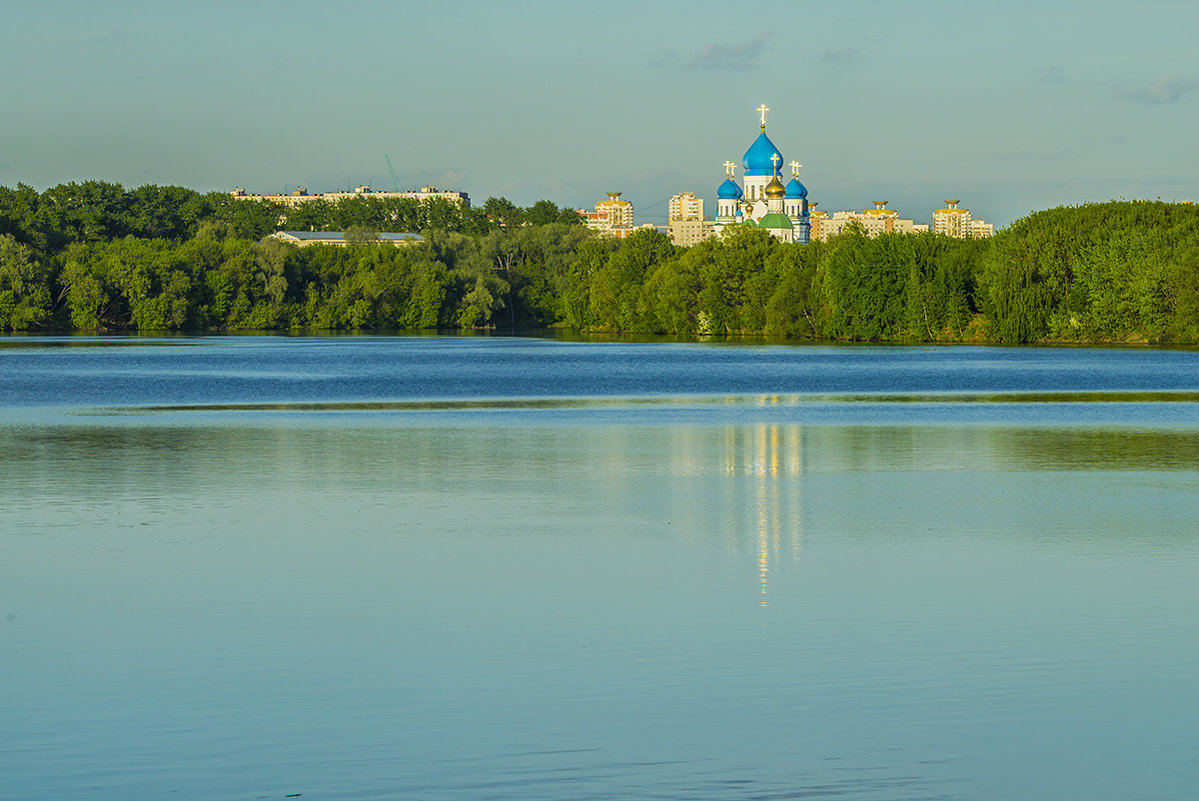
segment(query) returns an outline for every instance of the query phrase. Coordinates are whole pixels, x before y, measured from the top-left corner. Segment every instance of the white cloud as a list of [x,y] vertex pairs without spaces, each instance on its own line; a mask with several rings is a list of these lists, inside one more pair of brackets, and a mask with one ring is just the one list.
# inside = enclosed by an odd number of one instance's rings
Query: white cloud
[[1187,94],[1199,89],[1199,79],[1174,76],[1161,78],[1149,85],[1129,88],[1117,91],[1117,96],[1123,98],[1146,104],[1153,105],[1173,104],[1181,100]]
[[1039,82],[1046,83],[1061,83],[1066,81],[1066,75],[1064,70],[1061,66],[1055,65],[1051,65],[1046,67],[1039,73],[1038,78]]
[[857,64],[865,62],[864,54],[857,47],[851,47],[843,50],[824,50],[819,57],[822,62],[840,64]]
[[704,69],[728,71],[745,71],[758,68],[765,43],[771,38],[773,32],[762,32],[747,41],[738,43],[707,43],[683,65],[688,69]]

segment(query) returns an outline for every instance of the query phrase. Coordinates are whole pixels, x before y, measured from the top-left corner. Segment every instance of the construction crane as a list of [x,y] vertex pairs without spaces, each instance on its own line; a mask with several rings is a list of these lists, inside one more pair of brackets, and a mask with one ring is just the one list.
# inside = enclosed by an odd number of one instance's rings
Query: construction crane
[[396,192],[400,192],[400,188],[397,179],[389,157],[386,153],[384,158],[386,159]]

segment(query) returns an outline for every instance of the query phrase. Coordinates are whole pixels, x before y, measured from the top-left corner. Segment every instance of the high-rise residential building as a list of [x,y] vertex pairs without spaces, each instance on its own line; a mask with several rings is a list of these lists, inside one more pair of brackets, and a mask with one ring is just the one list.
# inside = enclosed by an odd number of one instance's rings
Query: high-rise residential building
[[687,247],[697,244],[715,233],[713,221],[704,220],[704,200],[695,196],[693,192],[675,193],[668,202],[668,218],[667,233],[673,244]]
[[634,223],[634,210],[632,201],[620,200],[622,192],[607,192],[608,199],[596,202],[596,212],[607,216],[609,225],[614,228],[625,227],[632,227]]
[[875,208],[864,210],[858,218],[868,236],[873,237],[883,233],[889,233],[894,232],[895,224],[899,217],[898,211],[886,209],[887,201],[874,201]]
[[946,208],[933,210],[933,232],[956,238],[987,238],[993,236],[993,226],[980,219],[973,219],[969,209],[959,208],[959,200],[945,200]]
[[970,210],[959,207],[959,200],[945,200],[946,208],[933,210],[933,233],[941,234],[956,238],[969,238],[971,215]]
[[594,213],[579,209],[580,215],[588,227],[619,238],[624,238],[630,235],[634,229],[634,211],[632,202],[620,199],[622,192],[607,192],[608,199],[596,202]]
[[715,221],[698,219],[698,220],[669,220],[666,232],[673,244],[685,247],[689,247],[699,243],[715,234]]
[[681,192],[672,196],[668,202],[668,221],[678,220],[683,221],[702,220],[704,216],[704,199],[696,197],[693,192]]
[[828,238],[825,233],[825,224],[829,217],[828,212],[817,209],[818,201],[812,201],[809,205],[810,240],[816,240],[823,241]]

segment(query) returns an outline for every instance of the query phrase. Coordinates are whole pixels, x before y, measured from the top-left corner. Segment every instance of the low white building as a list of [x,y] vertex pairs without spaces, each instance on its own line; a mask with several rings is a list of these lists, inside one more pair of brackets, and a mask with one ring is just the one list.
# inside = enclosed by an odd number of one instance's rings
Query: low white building
[[916,223],[910,219],[901,218],[898,211],[886,208],[887,201],[874,201],[875,208],[859,212],[851,210],[834,212],[830,215],[826,212],[812,211],[812,238],[824,241],[831,237],[842,233],[851,225],[858,225],[868,237],[875,237],[885,233],[901,233],[910,234],[926,232],[930,229],[927,224]]
[[287,194],[275,195],[263,195],[247,193],[244,188],[238,187],[230,192],[231,196],[240,199],[275,202],[288,206],[295,206],[314,200],[323,200],[333,203],[346,198],[365,197],[384,199],[397,198],[406,198],[421,201],[440,199],[466,207],[470,206],[469,194],[463,192],[439,190],[434,185],[428,185],[418,190],[389,192],[372,190],[370,186],[362,185],[351,191],[340,191],[310,194],[306,188],[299,188]]
[[423,237],[412,233],[403,233],[381,232],[357,239],[353,235],[347,240],[345,232],[282,231],[271,234],[275,238],[303,247],[316,244],[321,244],[337,246],[346,246],[350,244],[375,243],[397,246],[404,246],[423,241]]

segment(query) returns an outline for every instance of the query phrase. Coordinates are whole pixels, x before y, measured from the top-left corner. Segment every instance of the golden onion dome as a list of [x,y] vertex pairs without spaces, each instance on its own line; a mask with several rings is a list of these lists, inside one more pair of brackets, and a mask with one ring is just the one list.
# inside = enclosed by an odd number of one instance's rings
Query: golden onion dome
[[784,197],[786,190],[779,178],[776,170],[771,181],[765,188],[764,192],[767,198],[780,198]]

